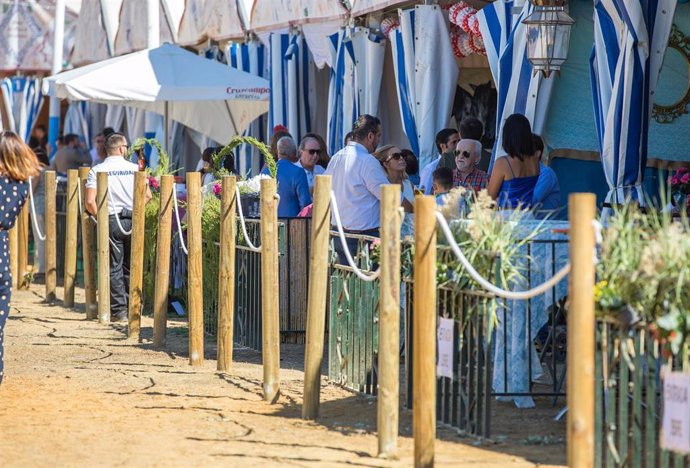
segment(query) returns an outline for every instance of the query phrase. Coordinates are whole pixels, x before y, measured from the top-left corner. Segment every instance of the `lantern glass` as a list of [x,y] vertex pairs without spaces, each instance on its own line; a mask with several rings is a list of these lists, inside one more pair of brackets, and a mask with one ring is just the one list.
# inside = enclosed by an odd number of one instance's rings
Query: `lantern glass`
[[571,26],[575,22],[565,11],[563,6],[536,6],[534,12],[522,22],[526,25],[527,43],[527,52],[528,60],[532,63],[534,72],[541,72],[548,77],[552,71],[558,71],[567,58]]

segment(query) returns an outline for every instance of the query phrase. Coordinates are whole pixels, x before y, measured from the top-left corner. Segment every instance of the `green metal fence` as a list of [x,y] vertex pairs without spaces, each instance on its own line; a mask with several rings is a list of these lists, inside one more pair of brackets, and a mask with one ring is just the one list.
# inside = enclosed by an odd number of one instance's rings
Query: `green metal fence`
[[[351,267],[338,264],[333,258],[329,281],[329,342],[328,346],[329,364],[329,379],[349,389],[373,395],[377,393],[377,373],[379,298],[379,280],[366,282],[357,277]],[[358,246],[355,260],[362,270],[370,271],[374,265],[369,258],[370,244],[375,238],[363,236],[348,235],[349,238],[357,239]],[[341,242],[337,238],[333,242]]]
[[660,449],[660,431],[662,411],[661,392],[661,366],[667,363],[671,369],[680,370],[680,359],[661,359],[659,344],[645,325],[630,327],[606,320],[598,320],[596,330],[597,335],[595,366],[596,379],[595,460],[595,466],[611,468],[625,467],[646,468],[677,468],[690,466],[690,457]]

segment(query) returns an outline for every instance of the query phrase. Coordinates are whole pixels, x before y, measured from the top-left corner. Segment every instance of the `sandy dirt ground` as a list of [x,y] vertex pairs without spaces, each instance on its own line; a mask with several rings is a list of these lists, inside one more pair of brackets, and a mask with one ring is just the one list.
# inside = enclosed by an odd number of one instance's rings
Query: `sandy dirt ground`
[[[225,375],[216,371],[214,343],[207,343],[205,364],[198,369],[188,366],[186,323],[169,322],[167,351],[155,351],[150,344],[152,319],[143,318],[142,343],[128,342],[124,325],[104,325],[84,320],[83,307],[71,310],[43,303],[43,286],[35,286],[29,291],[15,292],[10,317],[5,332],[6,356],[5,381],[0,388],[0,467],[81,466],[300,466],[317,467],[340,466],[412,466],[411,411],[401,410],[399,460],[376,459],[376,399],[354,394],[323,380],[321,414],[317,421],[300,420],[303,387],[302,348],[295,345],[281,347],[281,398],[272,406],[262,400],[260,354],[248,349],[236,349],[233,371]],[[517,467],[565,464],[564,423],[550,421],[558,409],[543,401],[536,410],[517,410],[505,403],[496,403],[492,440],[461,439],[452,428],[439,427],[435,451],[438,466]],[[77,290],[77,303],[83,303],[83,291]]]

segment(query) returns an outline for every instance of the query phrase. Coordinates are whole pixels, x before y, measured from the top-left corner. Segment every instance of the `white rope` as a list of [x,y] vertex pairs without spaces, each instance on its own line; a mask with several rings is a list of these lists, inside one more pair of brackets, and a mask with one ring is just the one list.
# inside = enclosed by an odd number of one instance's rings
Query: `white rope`
[[487,291],[499,297],[511,300],[526,300],[544,293],[558,284],[570,271],[570,263],[567,264],[552,277],[544,283],[534,288],[524,291],[511,291],[502,289],[491,283],[480,275],[465,256],[461,250],[454,237],[446,220],[438,210],[435,214],[439,225],[448,241],[450,247],[463,266],[474,280]]
[[330,198],[337,229],[343,250],[350,267],[351,267],[356,275],[362,280],[368,282],[376,280],[380,274],[380,267],[374,272],[368,275],[359,270],[354,261],[348,248],[339,213],[337,203],[334,192],[331,190]]
[[184,241],[179,213],[179,209],[178,205],[177,196],[176,184],[173,184],[173,198],[175,215],[181,247],[185,255],[188,255],[188,251]]
[[241,201],[241,195],[238,187],[236,185],[236,203],[237,203],[241,229],[242,229],[243,237],[247,245],[249,250],[255,252],[261,252],[261,246],[256,247],[251,241],[248,235],[244,217],[243,212]]
[[40,241],[45,241],[46,237],[45,233],[42,233],[39,227],[36,212],[33,194],[32,180],[31,176],[28,180],[29,184],[29,191],[30,205],[33,223],[36,234]]
[[[114,212],[114,216],[116,220],[116,223],[122,234],[126,236],[130,236],[132,232],[132,228],[128,231],[124,229],[121,223],[118,213]],[[114,205],[112,201],[112,197],[109,190],[108,191],[108,196],[110,203]]]

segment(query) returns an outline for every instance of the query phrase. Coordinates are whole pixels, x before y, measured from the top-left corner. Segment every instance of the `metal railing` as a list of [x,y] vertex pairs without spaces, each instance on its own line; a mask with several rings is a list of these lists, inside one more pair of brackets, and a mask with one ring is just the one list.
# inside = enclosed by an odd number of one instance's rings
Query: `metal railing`
[[669,369],[680,370],[682,355],[672,359],[663,359],[660,353],[660,346],[644,323],[631,327],[607,320],[598,320],[596,330],[595,380],[595,466],[655,468],[677,468],[690,466],[690,456],[661,450],[660,441],[662,408],[661,397],[662,388],[661,373],[662,365],[667,364]]

